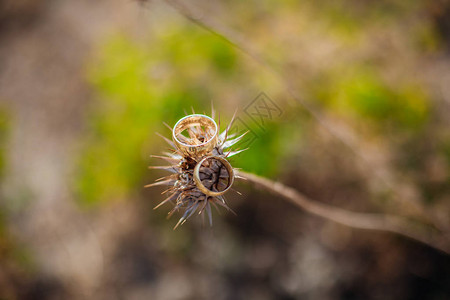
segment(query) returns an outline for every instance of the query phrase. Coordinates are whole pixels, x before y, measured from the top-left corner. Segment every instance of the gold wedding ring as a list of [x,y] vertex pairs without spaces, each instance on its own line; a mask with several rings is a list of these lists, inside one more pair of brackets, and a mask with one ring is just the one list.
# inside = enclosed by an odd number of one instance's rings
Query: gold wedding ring
[[[194,180],[197,187],[200,191],[206,195],[214,197],[215,196],[219,196],[223,194],[230,189],[234,181],[234,172],[232,167],[228,161],[224,158],[220,156],[209,156],[204,158],[198,162],[194,169]],[[220,162],[226,169],[228,173],[228,181],[226,186],[223,190],[219,191],[216,188],[216,191],[212,191],[205,186],[200,178],[200,169],[203,163],[208,160],[215,160]],[[218,175],[216,176],[220,177],[220,170]]]
[[[208,153],[217,145],[218,139],[218,127],[215,121],[211,118],[205,115],[199,114],[193,114],[182,118],[177,122],[173,128],[172,135],[173,140],[177,148],[186,156],[200,156]],[[189,134],[189,137],[184,136],[182,132],[186,130]]]

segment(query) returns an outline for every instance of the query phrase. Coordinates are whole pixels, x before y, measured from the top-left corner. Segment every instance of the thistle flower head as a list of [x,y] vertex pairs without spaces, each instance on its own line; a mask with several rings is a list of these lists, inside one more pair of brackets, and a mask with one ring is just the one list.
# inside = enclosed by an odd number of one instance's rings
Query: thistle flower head
[[168,213],[168,217],[178,211],[182,212],[182,216],[179,220],[174,229],[183,223],[194,214],[207,215],[211,226],[212,222],[211,204],[216,207],[221,206],[232,212],[225,200],[224,193],[230,189],[234,181],[235,176],[233,167],[226,159],[245,150],[231,150],[230,148],[242,139],[245,133],[238,137],[234,134],[228,134],[234,118],[223,132],[219,135],[219,127],[214,120],[214,110],[213,117],[195,113],[181,118],[173,128],[167,125],[172,132],[172,141],[163,136],[161,136],[172,148],[162,156],[152,156],[170,163],[166,166],[152,166],[153,169],[161,169],[171,172],[171,175],[158,179],[155,183],[147,185],[146,187],[162,185],[169,187],[162,194],[168,194],[167,198],[157,205],[155,209],[166,203],[171,202],[175,204],[174,208]]

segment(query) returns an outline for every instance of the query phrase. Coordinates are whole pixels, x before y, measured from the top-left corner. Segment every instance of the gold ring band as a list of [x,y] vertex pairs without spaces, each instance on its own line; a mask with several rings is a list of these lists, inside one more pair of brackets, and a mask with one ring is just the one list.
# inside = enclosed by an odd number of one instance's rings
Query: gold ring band
[[[198,156],[203,155],[209,152],[217,145],[218,139],[218,127],[215,121],[211,118],[205,115],[199,114],[192,114],[194,115],[189,115],[182,118],[177,122],[173,128],[172,135],[173,140],[177,148],[186,156]],[[194,135],[198,134],[194,131],[198,130],[197,126],[204,127],[205,136],[199,138],[204,139],[202,140],[191,137],[189,138],[182,135],[182,132],[186,130],[193,131]]]
[[[226,159],[221,156],[209,156],[204,158],[198,162],[194,169],[194,173],[193,177],[197,187],[200,191],[206,195],[211,196],[219,196],[223,194],[230,189],[234,181],[234,172],[232,167],[230,163]],[[228,183],[225,189],[221,191],[212,191],[205,187],[200,178],[200,168],[205,161],[210,159],[214,159],[220,162],[226,169],[228,173]]]

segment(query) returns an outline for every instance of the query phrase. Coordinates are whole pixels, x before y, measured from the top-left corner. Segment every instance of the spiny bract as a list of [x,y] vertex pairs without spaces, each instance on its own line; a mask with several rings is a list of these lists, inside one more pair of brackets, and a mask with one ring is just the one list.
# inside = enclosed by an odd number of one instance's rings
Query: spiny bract
[[[196,212],[200,215],[204,216],[205,211],[208,217],[210,225],[212,225],[211,205],[224,207],[229,211],[233,212],[228,206],[223,195],[218,195],[212,196],[201,191],[194,180],[194,170],[198,163],[203,160],[198,172],[201,183],[206,189],[216,194],[220,193],[231,186],[233,173],[230,175],[224,167],[223,163],[213,157],[221,157],[223,162],[227,163],[226,159],[247,149],[233,151],[230,148],[242,139],[247,132],[237,137],[236,134],[229,134],[230,127],[234,122],[235,114],[230,123],[224,131],[219,135],[218,132],[220,124],[219,119],[219,126],[215,125],[215,129],[208,128],[199,124],[194,124],[182,131],[187,132],[188,136],[183,135],[181,132],[174,134],[175,127],[173,128],[165,124],[172,132],[175,143],[165,137],[160,135],[172,148],[169,152],[163,152],[164,156],[151,155],[152,157],[159,158],[170,164],[167,166],[151,166],[150,169],[160,169],[168,171],[172,173],[171,175],[157,179],[156,182],[145,186],[147,187],[156,186],[169,186],[162,194],[168,194],[168,197],[155,207],[155,209],[168,202],[175,202],[175,206],[168,214],[169,218],[175,211],[182,211],[183,215],[175,226],[174,229],[184,222]],[[214,143],[207,152],[199,153],[187,153],[180,148],[179,143],[196,147],[205,143],[214,137],[215,139]],[[214,110],[212,110],[212,119],[204,115],[192,115],[190,116],[202,117],[213,120],[215,115]],[[239,178],[238,174],[235,177]],[[183,118],[189,118],[189,116]]]

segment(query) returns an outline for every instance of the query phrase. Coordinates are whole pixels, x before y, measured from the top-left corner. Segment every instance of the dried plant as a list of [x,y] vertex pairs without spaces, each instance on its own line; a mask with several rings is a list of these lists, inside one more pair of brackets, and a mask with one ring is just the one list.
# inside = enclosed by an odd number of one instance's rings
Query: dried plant
[[168,202],[175,202],[174,208],[168,213],[168,218],[180,210],[183,214],[173,229],[183,224],[189,218],[196,213],[208,216],[210,225],[212,225],[211,205],[216,207],[221,206],[234,213],[229,207],[223,194],[231,188],[235,178],[243,179],[262,187],[273,193],[282,197],[308,212],[343,225],[360,229],[383,231],[398,234],[420,242],[450,255],[450,240],[438,231],[426,224],[417,224],[401,217],[390,215],[351,212],[340,208],[334,207],[312,200],[291,188],[277,182],[248,173],[234,169],[226,159],[245,150],[231,150],[231,147],[242,139],[245,133],[238,137],[234,134],[229,134],[230,128],[234,118],[223,132],[219,134],[219,127],[213,119],[215,114],[213,109],[212,118],[201,114],[188,115],[179,120],[173,128],[166,124],[172,132],[172,141],[163,136],[161,136],[172,148],[162,156],[151,156],[168,162],[169,166],[151,166],[150,169],[161,169],[171,172],[171,175],[158,179],[153,183],[145,186],[169,186],[162,194],[170,194],[167,198],[157,205],[155,209]]
[[174,228],[176,228],[196,213],[204,216],[206,211],[210,225],[212,224],[211,204],[216,207],[221,206],[232,212],[227,204],[224,193],[230,189],[234,181],[235,173],[233,168],[227,159],[245,150],[231,150],[231,147],[242,139],[245,133],[237,137],[236,134],[229,134],[234,118],[223,132],[219,135],[220,121],[216,124],[213,118],[215,114],[213,109],[212,118],[205,115],[197,114],[188,115],[179,120],[173,128],[165,124],[172,132],[172,141],[163,136],[161,136],[172,148],[162,156],[152,156],[168,162],[169,166],[151,166],[152,169],[160,169],[168,171],[173,174],[161,178],[145,187],[158,186],[169,186],[162,194],[170,194],[167,198],[157,205],[155,209],[168,202],[176,202],[174,207],[168,214],[168,218],[178,211],[183,211],[182,216]]

